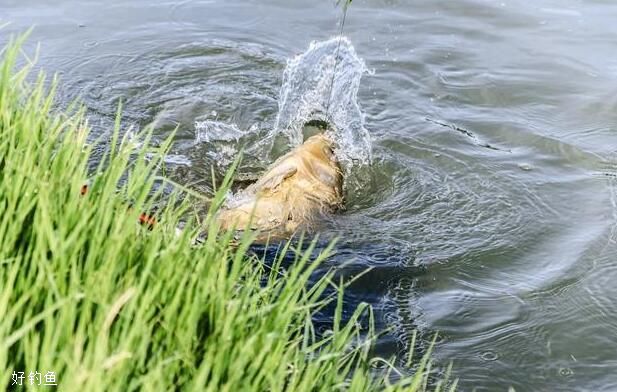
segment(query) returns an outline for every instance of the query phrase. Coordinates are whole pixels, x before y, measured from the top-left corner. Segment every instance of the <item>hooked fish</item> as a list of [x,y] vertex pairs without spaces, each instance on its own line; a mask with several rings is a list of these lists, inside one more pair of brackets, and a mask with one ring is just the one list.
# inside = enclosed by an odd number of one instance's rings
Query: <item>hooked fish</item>
[[301,230],[309,230],[322,214],[335,212],[343,206],[343,174],[339,163],[333,151],[334,143],[326,134],[318,134],[309,138],[301,145],[275,161],[257,181],[238,193],[236,201],[219,212],[216,219],[223,230],[257,231],[257,242],[289,238]]

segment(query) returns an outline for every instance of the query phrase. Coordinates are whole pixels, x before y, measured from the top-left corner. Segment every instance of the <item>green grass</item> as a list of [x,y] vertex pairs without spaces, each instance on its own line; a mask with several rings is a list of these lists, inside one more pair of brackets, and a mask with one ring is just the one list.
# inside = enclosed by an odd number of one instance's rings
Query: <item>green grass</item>
[[[347,323],[341,322],[343,287],[328,274],[313,284],[309,278],[331,249],[311,258],[308,252],[298,252],[289,245],[280,250],[296,257],[294,264],[282,269],[280,256],[271,267],[249,250],[250,236],[235,243],[230,233],[218,233],[212,218],[233,175],[229,174],[212,201],[208,215],[200,221],[191,210],[196,202],[206,202],[180,188],[163,197],[159,173],[172,139],[155,148],[149,147],[149,133],[134,138],[122,137],[119,122],[104,144],[108,150],[94,171],[89,165],[95,143],[87,144],[89,128],[77,104],[63,113],[54,112],[54,90],[41,74],[32,83],[31,66],[20,50],[22,38],[3,49],[0,67],[0,389],[19,390],[27,387],[12,387],[12,372],[25,371],[25,385],[29,371],[55,372],[59,389],[86,391],[174,390],[245,391],[426,390],[430,364],[426,356],[414,369],[395,369],[391,364],[378,371],[369,351],[376,338],[369,306],[361,305]],[[312,316],[330,300],[336,307],[331,333],[318,337],[312,325]],[[137,224],[139,212],[152,210],[157,205],[159,222],[152,231]],[[193,239],[206,227],[210,234],[204,244],[196,245]],[[79,189],[89,179],[89,192],[82,197]],[[176,226],[185,219],[187,228],[178,236]],[[368,316],[370,327],[361,329],[359,319]],[[337,294],[333,298],[324,292],[334,286]]]

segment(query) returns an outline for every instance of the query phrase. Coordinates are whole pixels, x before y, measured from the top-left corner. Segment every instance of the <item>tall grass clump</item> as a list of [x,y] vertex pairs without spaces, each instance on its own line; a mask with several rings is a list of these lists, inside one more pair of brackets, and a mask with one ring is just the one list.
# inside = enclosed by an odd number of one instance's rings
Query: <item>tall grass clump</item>
[[[48,83],[43,76],[29,77],[30,65],[20,51],[21,38],[3,50],[0,61],[0,389],[16,390],[45,382],[44,376],[53,371],[59,390],[99,391],[164,390],[227,391],[404,390],[417,391],[426,389],[428,364],[425,358],[411,375],[392,377],[395,368],[375,371],[369,349],[376,336],[371,327],[361,330],[359,319],[371,311],[362,305],[346,323],[342,323],[342,287],[335,288],[338,295],[331,299],[325,294],[334,284],[330,273],[314,283],[309,278],[330,249],[313,258],[314,248],[295,253],[295,263],[283,269],[279,259],[267,263],[250,252],[250,235],[236,241],[230,233],[218,233],[211,217],[220,204],[231,175],[211,202],[212,208],[203,221],[192,218],[190,197],[177,190],[162,197],[160,166],[171,141],[150,148],[148,133],[139,139],[123,136],[119,125],[101,145],[108,151],[93,165],[92,153],[97,143],[88,143],[89,129],[81,111],[72,107],[62,114],[54,111],[54,82]],[[314,332],[311,319],[329,299],[337,303],[331,332],[321,336]],[[157,224],[152,228],[137,224],[141,211],[151,211],[157,205]],[[194,239],[206,225],[209,234],[204,243],[196,244]],[[25,372],[21,387],[13,385],[19,372]],[[279,253],[296,252],[287,245]],[[183,220],[184,231],[175,229]],[[89,180],[87,192],[81,187]]]

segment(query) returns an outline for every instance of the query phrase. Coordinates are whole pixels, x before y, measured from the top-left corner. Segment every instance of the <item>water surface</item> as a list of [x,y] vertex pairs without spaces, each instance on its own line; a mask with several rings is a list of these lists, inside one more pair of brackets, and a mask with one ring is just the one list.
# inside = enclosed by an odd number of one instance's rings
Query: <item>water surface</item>
[[[598,0],[493,1],[489,0],[354,0],[344,32],[364,66],[357,97],[349,101],[359,106],[339,105],[345,123],[369,132],[373,163],[359,162],[349,174],[346,211],[319,227],[323,238],[341,237],[336,254],[329,262],[332,267],[351,260],[344,270],[350,273],[373,267],[349,292],[349,308],[361,300],[374,304],[380,328],[394,328],[378,343],[380,355],[404,354],[413,329],[418,329],[424,342],[440,331],[435,357],[442,367],[452,362],[462,390],[571,391],[617,391],[617,264],[617,203],[615,180],[617,173],[617,58],[615,54],[617,3]],[[13,23],[1,31],[0,40],[36,24],[28,45],[41,44],[38,66],[62,76],[61,99],[63,105],[78,97],[85,103],[97,134],[108,132],[120,99],[125,103],[124,121],[137,127],[153,125],[160,140],[179,125],[170,167],[173,178],[204,192],[209,190],[211,165],[221,172],[242,143],[253,148],[243,170],[256,173],[293,144],[293,137],[271,139],[273,143],[261,143],[279,124],[283,77],[288,61],[307,51],[311,41],[325,42],[337,34],[340,13],[330,1],[290,0],[113,0],[102,2],[83,0],[1,0],[0,19]]]

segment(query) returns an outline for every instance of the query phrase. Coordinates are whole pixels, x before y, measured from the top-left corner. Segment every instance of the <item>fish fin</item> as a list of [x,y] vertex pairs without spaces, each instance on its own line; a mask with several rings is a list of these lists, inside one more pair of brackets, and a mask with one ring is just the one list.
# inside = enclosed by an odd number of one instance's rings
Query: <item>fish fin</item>
[[276,168],[272,172],[267,174],[262,180],[257,183],[258,187],[262,190],[273,190],[280,185],[283,181],[297,173],[297,167],[289,165]]

